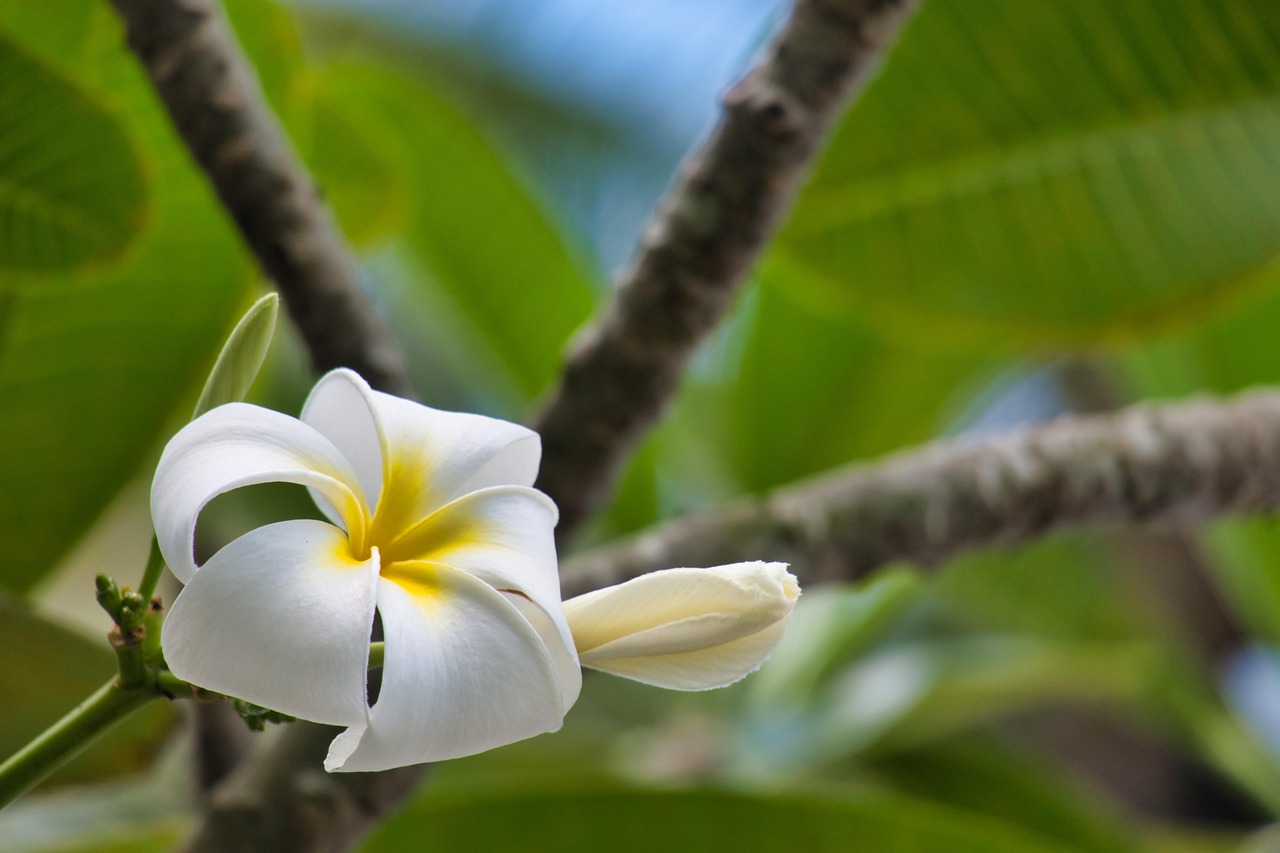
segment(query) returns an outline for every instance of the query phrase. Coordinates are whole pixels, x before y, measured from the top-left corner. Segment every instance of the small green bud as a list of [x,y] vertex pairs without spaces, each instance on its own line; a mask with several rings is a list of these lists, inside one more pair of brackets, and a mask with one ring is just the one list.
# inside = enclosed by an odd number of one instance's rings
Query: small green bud
[[230,698],[232,705],[252,731],[259,732],[264,730],[267,723],[277,724],[296,721],[294,717],[236,698]]
[[98,574],[95,580],[97,592],[96,597],[99,604],[115,621],[121,604],[121,593],[115,581],[106,574]]

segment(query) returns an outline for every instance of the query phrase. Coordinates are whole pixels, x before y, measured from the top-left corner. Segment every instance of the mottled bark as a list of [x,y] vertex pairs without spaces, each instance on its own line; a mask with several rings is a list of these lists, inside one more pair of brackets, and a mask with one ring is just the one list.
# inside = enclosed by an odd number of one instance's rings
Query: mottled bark
[[[353,368],[380,390],[412,396],[403,357],[360,285],[358,268],[319,192],[291,148],[250,67],[231,34],[215,0],[111,0],[125,24],[128,43],[147,70],[180,135],[213,186],[265,273],[275,282],[319,372],[342,366]],[[301,722],[292,726],[272,749],[258,753],[213,792],[208,817],[190,843],[189,850],[329,851],[345,849],[412,791],[426,770],[420,766],[386,774],[325,775],[320,766],[333,731]],[[204,752],[233,760],[235,752],[222,750],[224,733],[211,724],[197,734]],[[226,775],[231,767],[204,764],[200,774],[211,777]]]
[[184,850],[223,853],[230,851],[269,851],[273,853],[337,853],[354,845],[419,783],[427,768],[418,766],[377,773],[328,774],[322,768],[330,740],[341,730],[307,724],[291,724],[268,750],[243,763],[215,790],[207,817]]
[[566,595],[576,594],[662,567],[707,565],[752,559],[785,560],[806,580],[857,580],[884,563],[905,560],[933,567],[962,552],[991,545],[1022,543],[1071,525],[1150,524],[1183,528],[1226,514],[1280,509],[1280,392],[1258,391],[1227,401],[1199,399],[1168,405],[1139,405],[1113,414],[1072,416],[984,440],[963,439],[931,445],[877,462],[836,471],[758,499],[673,521],[618,544],[572,559],[562,573]]
[[125,24],[128,43],[148,72],[177,130],[207,176],[264,271],[275,282],[319,372],[342,366],[353,368],[377,388],[404,395],[411,394],[403,358],[361,287],[357,266],[317,188],[294,153],[262,93],[254,73],[233,38],[215,0],[111,0]]
[[543,439],[545,454],[538,485],[561,507],[560,538],[568,537],[606,492],[626,454],[664,410],[695,347],[722,318],[759,253],[780,222],[807,173],[829,127],[884,52],[915,5],[914,0],[798,0],[791,16],[758,64],[725,95],[723,116],[707,142],[689,158],[646,230],[635,259],[619,281],[615,298],[571,348],[561,380],[535,424]]

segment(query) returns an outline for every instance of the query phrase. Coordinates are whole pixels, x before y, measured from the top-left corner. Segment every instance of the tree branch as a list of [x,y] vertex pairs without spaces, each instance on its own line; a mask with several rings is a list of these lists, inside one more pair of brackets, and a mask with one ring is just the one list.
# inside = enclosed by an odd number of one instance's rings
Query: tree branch
[[616,298],[571,349],[561,380],[535,424],[543,439],[544,459],[538,484],[560,507],[559,537],[565,538],[594,508],[628,451],[662,413],[694,348],[722,317],[762,247],[782,219],[828,129],[915,6],[915,0],[798,0],[791,16],[763,58],[724,98],[724,115],[708,142],[688,160],[646,231],[638,255],[619,283]]
[[184,850],[214,853],[229,851],[269,851],[273,853],[336,853],[352,846],[379,820],[420,783],[426,768],[420,765],[377,773],[326,773],[322,766],[329,744],[339,729],[295,722],[281,733],[271,748],[240,764],[228,779],[214,791],[208,816]]
[[263,269],[275,282],[309,350],[316,372],[344,365],[355,369],[377,388],[404,395],[411,393],[402,356],[360,287],[358,269],[318,191],[294,153],[263,96],[255,76],[218,11],[216,0],[111,0],[125,24],[128,44],[144,65],[186,145],[202,167]]
[[850,467],[778,491],[764,498],[674,521],[615,545],[569,560],[561,576],[566,597],[664,567],[711,565],[751,559],[788,560],[809,580],[857,580],[887,562],[904,560],[935,567],[962,552],[991,545],[1022,543],[1069,525],[1121,524],[1193,525],[1224,514],[1280,509],[1280,392],[1268,390],[1244,394],[1226,402],[1205,398],[1167,405],[1138,405],[1113,414],[1072,416],[977,442],[961,439],[897,455],[882,462]]
[[[403,357],[360,286],[358,267],[305,168],[299,162],[263,96],[255,76],[221,16],[215,0],[111,0],[125,24],[128,43],[147,70],[177,130],[208,177],[263,269],[275,282],[319,372],[340,366],[352,367],[378,389],[412,397]],[[216,789],[208,816],[189,844],[188,850],[336,851],[348,847],[413,790],[426,771],[420,766],[387,773],[328,776],[320,769],[333,730],[298,722],[268,750],[258,752]]]

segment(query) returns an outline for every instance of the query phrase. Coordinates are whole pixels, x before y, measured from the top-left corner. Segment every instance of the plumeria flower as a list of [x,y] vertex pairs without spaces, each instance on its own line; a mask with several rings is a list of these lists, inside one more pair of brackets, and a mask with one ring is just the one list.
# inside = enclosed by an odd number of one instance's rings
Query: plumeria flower
[[[320,380],[304,406],[300,420],[241,402],[218,407],[185,426],[166,447],[153,484],[151,504],[158,542],[170,568],[186,585],[164,622],[164,658],[174,674],[194,684],[303,719],[348,727],[333,742],[324,766],[329,770],[374,770],[468,755],[557,728],[580,691],[579,650],[585,665],[675,689],[703,689],[730,683],[759,666],[780,637],[800,590],[781,564],[746,563],[712,569],[676,569],[658,572],[561,603],[553,534],[558,511],[533,485],[540,459],[540,438],[524,427],[477,415],[443,412],[372,390],[350,370],[336,370]],[[274,481],[305,485],[328,521],[298,520],[266,525],[237,538],[198,567],[192,554],[198,515],[211,498],[238,487]],[[382,681],[376,703],[367,702],[368,651],[376,613],[386,634]]]
[[[524,427],[476,415],[444,412],[374,391],[355,373],[339,369],[320,379],[304,406],[300,420],[243,402],[220,406],[188,424],[167,444],[153,482],[151,505],[159,546],[172,572],[186,584],[164,622],[164,659],[174,674],[194,684],[303,719],[349,727],[330,745],[326,770],[380,769],[471,754],[557,728],[580,690],[581,671],[560,598],[553,533],[558,510],[546,496],[531,487],[540,461],[540,438]],[[305,485],[329,522],[296,519],[260,527],[234,540],[198,568],[192,555],[197,519],[207,501],[229,490],[268,481]],[[367,659],[376,610],[386,635],[381,690],[372,708],[367,701]]]

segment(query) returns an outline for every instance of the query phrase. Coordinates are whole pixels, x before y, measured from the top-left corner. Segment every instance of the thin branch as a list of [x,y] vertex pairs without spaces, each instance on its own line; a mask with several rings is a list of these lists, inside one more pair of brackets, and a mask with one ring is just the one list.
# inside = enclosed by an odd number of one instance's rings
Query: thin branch
[[[314,183],[296,157],[214,0],[111,0],[125,24],[128,43],[146,68],[180,135],[205,173],[265,272],[274,280],[307,346],[316,372],[347,365],[362,374],[375,388],[407,396],[412,394],[403,357],[360,285],[357,265]],[[421,766],[385,774],[326,776],[320,768],[332,731],[301,722],[291,727],[270,750],[260,751],[216,790],[208,817],[190,843],[193,850],[233,850],[312,851],[345,849],[410,793],[426,771]]]
[[352,846],[395,805],[420,783],[426,767],[418,766],[377,773],[325,773],[322,764],[331,740],[341,730],[308,724],[290,724],[270,749],[244,762],[214,791],[210,812],[184,850],[217,853],[228,851],[270,851],[274,853],[336,853]]
[[1265,390],[1222,401],[1204,398],[1168,405],[1138,405],[1113,414],[1064,417],[1046,424],[979,441],[959,440],[932,445],[873,464],[849,467],[779,491],[763,498],[671,522],[619,544],[585,554],[567,563],[561,579],[566,595],[576,594],[662,567],[710,565],[752,559],[788,560],[809,580],[854,580],[889,562],[903,560],[934,567],[965,551],[992,545],[1022,543],[1071,525],[1148,524],[1185,527],[1228,514],[1280,509],[1280,392]]
[[406,395],[410,390],[403,358],[360,286],[357,266],[319,192],[293,152],[252,71],[219,12],[216,0],[111,0],[125,24],[128,43],[144,65],[185,143],[205,172],[263,269],[275,282],[310,351],[314,368],[319,372],[340,366],[352,367],[377,388]]
[[616,297],[570,351],[561,382],[534,425],[543,437],[544,459],[538,485],[561,507],[560,536],[565,538],[594,508],[628,451],[662,413],[694,348],[720,320],[760,251],[785,214],[829,128],[916,5],[914,0],[798,0],[791,16],[759,63],[725,95],[723,117],[707,143],[689,159],[646,231],[636,259],[620,280]]

